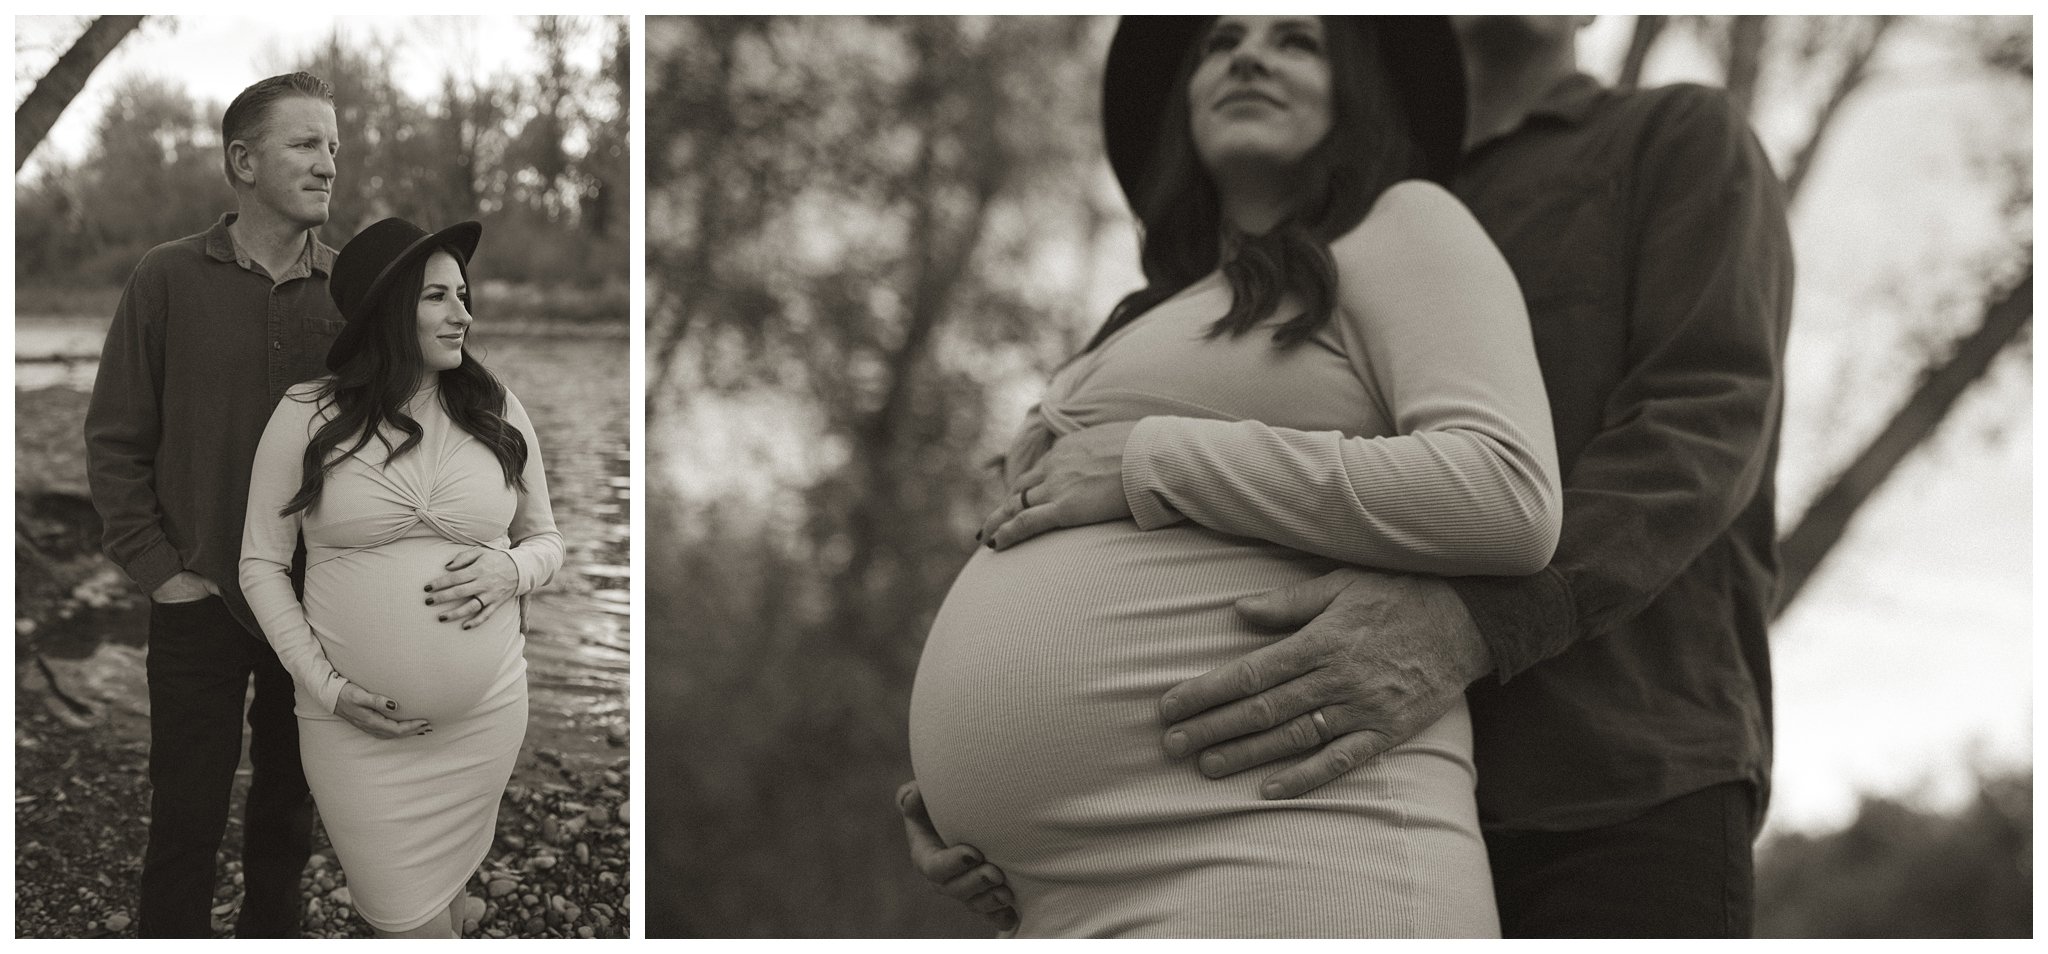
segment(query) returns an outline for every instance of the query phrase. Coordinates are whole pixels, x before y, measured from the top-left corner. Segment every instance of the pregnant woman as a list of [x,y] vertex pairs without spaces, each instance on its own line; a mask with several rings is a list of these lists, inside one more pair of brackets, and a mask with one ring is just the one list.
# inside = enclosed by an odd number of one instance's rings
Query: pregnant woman
[[[278,404],[260,443],[252,474],[240,573],[243,590],[264,632],[297,686],[296,712],[306,776],[348,882],[354,906],[381,936],[454,937],[461,933],[463,888],[493,842],[497,809],[526,731],[527,695],[520,610],[503,604],[548,582],[562,559],[535,433],[521,404],[469,352],[468,265],[482,233],[471,221],[432,234],[395,217],[368,227],[338,253],[329,287],[347,323],[326,358],[333,375],[296,387]],[[307,550],[303,600],[294,594],[288,571],[301,533]]]
[[[1485,936],[1499,933],[1474,800],[1469,716],[1461,705],[1408,743],[1302,799],[1264,799],[1256,772],[1213,781],[1161,751],[1158,700],[1166,689],[1236,658],[1265,641],[1232,611],[1235,599],[1316,576],[1341,563],[1434,574],[1524,574],[1545,566],[1558,534],[1559,486],[1548,409],[1515,279],[1465,208],[1440,187],[1456,159],[1463,125],[1462,77],[1449,25],[1439,17],[1141,17],[1124,19],[1112,44],[1105,80],[1105,141],[1119,181],[1142,223],[1145,287],[1122,300],[1088,346],[1055,376],[1007,458],[1008,494],[936,616],[919,668],[909,717],[912,759],[926,809],[945,843],[972,845],[1000,872],[1022,936]],[[1118,480],[1087,482],[1032,465],[1057,438],[1085,429],[1114,435]],[[1203,449],[1220,427],[1269,443],[1279,464],[1254,470]]]

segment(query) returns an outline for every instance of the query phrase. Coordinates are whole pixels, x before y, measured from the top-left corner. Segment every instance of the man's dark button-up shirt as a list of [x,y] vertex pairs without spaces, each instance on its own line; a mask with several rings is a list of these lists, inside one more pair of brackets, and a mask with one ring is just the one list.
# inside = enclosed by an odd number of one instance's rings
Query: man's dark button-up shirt
[[1491,649],[1499,674],[1471,690],[1482,822],[1493,828],[1573,830],[1618,823],[1664,801],[1718,783],[1746,779],[1766,793],[1770,754],[1770,678],[1765,634],[1777,575],[1773,485],[1793,268],[1782,190],[1753,136],[1719,91],[1688,85],[1621,94],[1580,74],[1560,84],[1521,126],[1470,151],[1455,188],[1501,249],[1523,288],[1552,411],[1565,490],[1562,538],[1550,568],[1529,578],[1453,580]]
[[155,247],[144,256],[128,282],[105,342],[85,425],[89,483],[105,528],[104,549],[146,595],[181,570],[197,572],[219,587],[234,616],[260,635],[239,589],[239,553],[250,471],[256,446],[276,404],[292,385],[324,374],[324,356],[343,322],[328,293],[327,278],[335,252],[313,237],[296,263],[274,280],[233,241],[231,212],[206,232]]

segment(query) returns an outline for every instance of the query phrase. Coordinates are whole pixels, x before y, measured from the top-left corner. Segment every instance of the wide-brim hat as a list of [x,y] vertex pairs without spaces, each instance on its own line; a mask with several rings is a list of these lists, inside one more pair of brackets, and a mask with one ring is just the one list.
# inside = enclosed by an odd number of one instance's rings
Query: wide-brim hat
[[400,217],[386,218],[363,229],[339,251],[331,268],[327,287],[346,324],[329,349],[325,363],[330,371],[337,371],[360,350],[367,335],[370,315],[375,303],[398,274],[410,264],[450,245],[460,251],[463,262],[472,261],[482,233],[481,223],[468,220],[432,233]]
[[[1213,16],[1124,16],[1111,42],[1103,83],[1102,120],[1106,151],[1127,200],[1135,206],[1161,135],[1170,97],[1184,93],[1175,86],[1183,60]],[[1325,18],[1331,28],[1375,29],[1386,70],[1413,137],[1424,157],[1424,177],[1448,187],[1459,162],[1466,121],[1466,90],[1461,55],[1447,16],[1334,16]]]

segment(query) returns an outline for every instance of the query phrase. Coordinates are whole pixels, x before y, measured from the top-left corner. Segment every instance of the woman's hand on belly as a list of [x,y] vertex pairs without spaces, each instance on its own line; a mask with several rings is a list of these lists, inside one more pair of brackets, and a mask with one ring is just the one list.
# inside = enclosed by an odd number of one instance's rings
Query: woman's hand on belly
[[1081,429],[1058,438],[1048,451],[1012,483],[1012,492],[985,521],[979,538],[998,551],[1054,529],[1113,521],[1132,516],[1124,493],[1122,475],[1124,448],[1137,422],[1116,422]]
[[510,556],[501,551],[481,546],[470,546],[446,563],[447,572],[426,583],[426,605],[442,607],[436,618],[442,622],[458,622],[463,629],[470,629],[490,619],[500,607],[515,595],[518,581],[517,568]]
[[388,739],[431,732],[429,722],[423,719],[395,720],[385,714],[398,708],[397,702],[369,691],[350,681],[343,686],[337,699],[335,714],[359,730],[378,738]]
[[945,845],[925,807],[918,783],[914,780],[904,784],[898,791],[898,804],[905,821],[906,833],[913,864],[938,892],[963,903],[1005,931],[1015,930],[1019,922],[1012,893],[1004,883],[1004,875],[995,865],[983,862],[979,852],[970,845]]

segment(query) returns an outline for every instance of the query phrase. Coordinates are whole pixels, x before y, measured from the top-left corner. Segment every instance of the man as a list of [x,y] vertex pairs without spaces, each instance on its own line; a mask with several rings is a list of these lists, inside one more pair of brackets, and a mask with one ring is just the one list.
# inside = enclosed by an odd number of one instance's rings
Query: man
[[[216,853],[224,833],[242,744],[241,724],[252,675],[256,689],[247,713],[252,774],[243,828],[244,899],[235,931],[242,938],[298,935],[300,874],[309,855],[313,810],[300,764],[293,684],[261,635],[236,583],[250,464],[271,411],[290,386],[323,373],[322,360],[343,322],[328,294],[327,274],[336,254],[314,235],[327,220],[339,144],[331,91],[323,80],[303,72],[263,79],[236,96],[223,117],[224,166],[237,206],[206,232],[156,247],[144,256],[128,282],[107,337],[85,424],[90,487],[105,528],[104,550],[151,599],[147,661],[151,719],[151,823],[140,888],[139,933],[145,936],[210,937]],[[337,708],[354,724],[402,726],[375,712],[382,700],[358,689]]]
[[[1766,625],[1775,589],[1774,474],[1792,262],[1781,190],[1753,137],[1720,94],[1693,86],[1620,94],[1577,72],[1574,42],[1583,17],[1457,17],[1471,105],[1459,193],[1501,248],[1523,287],[1550,400],[1565,484],[1563,536],[1550,568],[1526,579],[1440,579],[1348,570],[1240,602],[1239,612],[1255,625],[1299,631],[1232,664],[1168,690],[1161,703],[1166,752],[1217,778],[1314,751],[1266,779],[1267,797],[1295,797],[1340,776],[1433,722],[1469,684],[1480,801],[1504,932],[1510,936],[1747,936],[1752,918],[1751,843],[1767,799],[1770,723]],[[942,846],[908,785],[901,799],[919,868],[945,891],[1008,925],[1015,917],[970,846]],[[1054,445],[1046,467],[1075,469],[1122,454],[1103,454],[1082,430]],[[1154,440],[1140,454],[1172,455],[1176,442]]]

